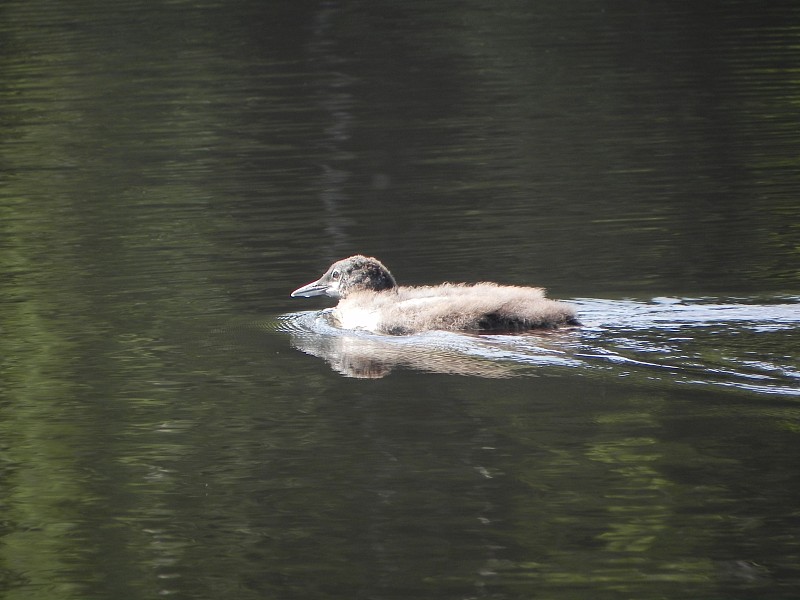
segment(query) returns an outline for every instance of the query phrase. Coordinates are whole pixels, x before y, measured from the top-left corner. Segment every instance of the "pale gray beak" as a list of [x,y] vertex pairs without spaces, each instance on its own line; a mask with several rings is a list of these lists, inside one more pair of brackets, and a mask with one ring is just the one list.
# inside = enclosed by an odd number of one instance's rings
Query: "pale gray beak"
[[323,282],[322,279],[310,283],[297,289],[291,293],[291,297],[310,297],[326,295],[333,297],[338,297],[337,291],[330,288],[327,282]]

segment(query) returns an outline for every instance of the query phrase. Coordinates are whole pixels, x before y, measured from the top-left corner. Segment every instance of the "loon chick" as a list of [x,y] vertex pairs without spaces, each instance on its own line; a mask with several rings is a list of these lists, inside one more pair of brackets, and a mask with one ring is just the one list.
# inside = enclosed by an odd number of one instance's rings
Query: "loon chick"
[[388,269],[376,258],[356,255],[336,262],[317,280],[299,288],[291,293],[291,297],[309,297],[326,295],[340,300],[332,315],[339,326],[346,329],[361,329],[379,333],[400,335],[429,330],[471,331],[517,331],[579,325],[573,308],[566,304],[545,298],[543,288],[498,285],[494,283],[458,284],[445,283],[437,286],[399,287]]

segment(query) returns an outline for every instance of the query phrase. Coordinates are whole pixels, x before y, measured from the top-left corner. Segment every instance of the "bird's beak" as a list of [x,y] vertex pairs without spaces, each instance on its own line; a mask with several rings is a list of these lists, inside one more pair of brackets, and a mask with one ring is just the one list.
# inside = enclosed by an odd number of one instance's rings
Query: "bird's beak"
[[320,279],[303,286],[295,290],[291,293],[291,297],[312,297],[326,295],[331,295],[329,292],[329,286]]

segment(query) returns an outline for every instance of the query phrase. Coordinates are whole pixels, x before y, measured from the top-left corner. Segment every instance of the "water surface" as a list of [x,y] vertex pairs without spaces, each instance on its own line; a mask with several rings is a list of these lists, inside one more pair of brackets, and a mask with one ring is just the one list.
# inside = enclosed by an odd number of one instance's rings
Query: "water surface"
[[[784,3],[714,2],[682,6],[653,2],[505,3],[387,2],[49,2],[9,0],[0,7],[0,533],[0,594],[5,598],[494,598],[795,598],[800,587],[798,349],[800,177],[796,74],[800,12]],[[576,303],[585,327],[549,335],[479,336],[438,333],[398,338],[332,330],[319,317],[325,301],[289,299],[288,292],[318,276],[333,260],[355,253],[377,255],[404,285],[486,280],[547,287],[551,296]]]

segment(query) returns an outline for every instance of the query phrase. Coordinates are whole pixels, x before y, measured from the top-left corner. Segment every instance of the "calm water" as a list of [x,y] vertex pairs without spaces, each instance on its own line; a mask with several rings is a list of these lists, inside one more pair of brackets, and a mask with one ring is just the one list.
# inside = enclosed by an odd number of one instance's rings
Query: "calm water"
[[[0,594],[11,600],[113,598],[569,599],[796,598],[800,592],[800,268],[800,137],[797,124],[800,9],[788,3],[555,2],[551,3],[169,1],[153,2],[7,0],[0,9]],[[578,307],[584,328],[544,335],[480,336],[437,333],[395,338],[332,329],[324,319],[325,301],[289,299],[289,291],[317,277],[332,260],[357,252],[379,256],[403,284],[488,280],[543,286]]]

